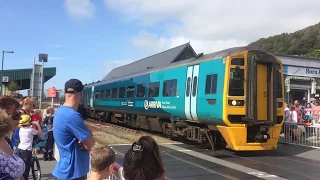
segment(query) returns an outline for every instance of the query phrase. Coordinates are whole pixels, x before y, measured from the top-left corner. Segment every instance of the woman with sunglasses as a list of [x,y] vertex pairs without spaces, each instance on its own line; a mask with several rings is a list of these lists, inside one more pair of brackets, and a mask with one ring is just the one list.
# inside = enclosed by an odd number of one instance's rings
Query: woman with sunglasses
[[[11,116],[12,121],[11,122],[10,120],[12,129],[11,128],[11,133],[18,129],[19,127],[19,120],[21,119],[20,106],[19,102],[15,99],[11,97],[7,96],[1,96],[0,99],[0,109],[2,109],[10,116]],[[6,135],[5,138],[12,148],[12,150],[15,143],[16,142],[11,142],[10,138],[8,137],[10,136]],[[15,141],[14,137],[12,140],[13,141]]]
[[0,99],[0,179],[5,179],[24,180],[23,174],[25,170],[25,164],[23,160],[16,154],[14,152],[10,143],[10,139],[7,136],[9,133],[18,128],[20,118],[19,105],[18,101],[10,97],[6,96],[1,96]]

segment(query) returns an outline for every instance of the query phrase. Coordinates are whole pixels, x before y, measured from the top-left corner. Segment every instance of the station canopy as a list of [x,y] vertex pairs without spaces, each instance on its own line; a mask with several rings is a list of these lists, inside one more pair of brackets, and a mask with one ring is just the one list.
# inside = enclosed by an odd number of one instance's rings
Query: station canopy
[[[21,88],[17,90],[31,89],[30,88],[30,81],[33,69],[31,68],[29,69],[18,69],[4,70],[3,72],[3,76],[7,76],[9,78],[9,82],[5,83],[5,82],[2,83],[7,85],[11,81],[16,81],[17,83]],[[49,68],[44,68],[44,74],[45,78],[44,79],[44,83],[46,82],[56,75],[56,67],[47,67]]]

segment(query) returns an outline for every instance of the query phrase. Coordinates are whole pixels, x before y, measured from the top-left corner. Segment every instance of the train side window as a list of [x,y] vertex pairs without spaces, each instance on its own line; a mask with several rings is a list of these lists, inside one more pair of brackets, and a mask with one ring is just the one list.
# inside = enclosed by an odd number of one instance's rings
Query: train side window
[[125,94],[125,87],[120,87],[119,90],[119,98],[124,98]]
[[206,83],[205,94],[216,94],[217,84],[217,74],[210,74],[212,75],[207,75],[206,78]]
[[193,98],[196,94],[197,90],[197,84],[198,82],[197,81],[198,79],[196,75],[193,79],[193,85],[192,89],[193,87],[192,92],[192,93]]
[[244,58],[235,58],[231,59],[231,65],[245,66],[244,65]]
[[137,85],[137,90],[136,97],[145,97],[145,93],[146,89],[145,84],[141,84]]
[[135,87],[133,86],[128,86],[127,89],[127,98],[131,98],[134,97],[134,93]]
[[110,98],[111,97],[111,93],[110,89],[106,89],[106,97],[104,98]]
[[95,99],[99,99],[99,91],[95,91]]
[[171,80],[167,80],[163,82],[163,97],[169,97],[176,96],[177,82],[177,80],[175,79]]
[[118,92],[117,88],[113,88],[112,91],[112,98],[117,98],[117,92]]
[[159,92],[160,82],[151,82],[153,83],[149,83],[148,96],[149,97],[157,97],[159,96]]
[[100,93],[100,99],[106,98],[105,97],[105,90],[101,90]]

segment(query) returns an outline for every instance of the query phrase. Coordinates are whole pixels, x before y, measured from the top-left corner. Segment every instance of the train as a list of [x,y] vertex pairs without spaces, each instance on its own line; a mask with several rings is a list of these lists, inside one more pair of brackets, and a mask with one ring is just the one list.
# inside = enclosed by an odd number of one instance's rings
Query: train
[[[235,151],[256,151],[276,149],[282,125],[284,121],[284,95],[283,66],[280,60],[273,55],[261,50],[245,46],[231,48],[208,54],[193,54],[184,52],[185,56],[177,61],[170,61],[166,64],[148,68],[143,67],[135,71],[131,70],[133,66],[140,67],[143,62],[136,61],[126,66],[128,73],[124,68],[116,69],[121,74],[93,83],[84,85],[82,103],[86,110],[89,117],[98,119],[102,121],[121,123],[127,126],[158,132],[172,138],[181,138],[205,145],[214,150],[229,148]],[[165,54],[162,59],[166,58]]]

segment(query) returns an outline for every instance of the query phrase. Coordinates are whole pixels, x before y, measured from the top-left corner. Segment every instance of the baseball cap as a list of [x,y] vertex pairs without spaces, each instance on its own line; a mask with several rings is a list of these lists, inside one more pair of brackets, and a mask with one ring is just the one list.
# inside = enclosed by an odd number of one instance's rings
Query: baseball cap
[[[65,93],[75,93],[80,92],[82,91],[84,86],[83,86],[81,81],[77,79],[72,79],[68,80],[65,84]],[[69,87],[70,89],[74,89],[73,90],[69,90],[68,92]]]

